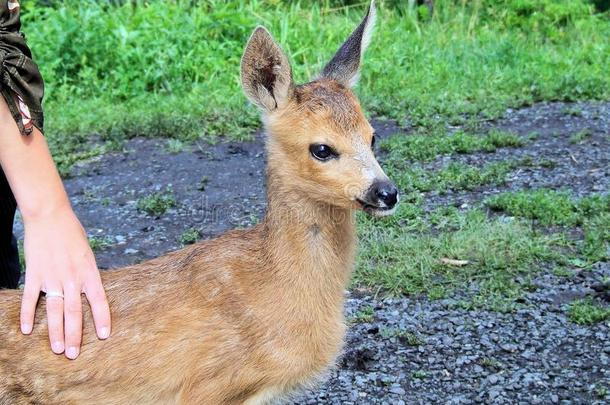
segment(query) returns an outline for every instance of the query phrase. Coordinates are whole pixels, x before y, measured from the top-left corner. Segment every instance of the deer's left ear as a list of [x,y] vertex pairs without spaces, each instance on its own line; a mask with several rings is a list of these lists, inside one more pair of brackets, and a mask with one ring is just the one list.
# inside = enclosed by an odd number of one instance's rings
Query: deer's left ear
[[372,0],[367,13],[362,22],[342,45],[330,61],[322,71],[321,76],[327,78],[336,80],[348,87],[352,87],[357,83],[359,75],[359,70],[364,53],[370,42],[375,22],[376,12],[374,0]]
[[285,106],[291,97],[293,85],[290,65],[287,57],[268,31],[260,26],[255,29],[246,46],[241,63],[241,81],[244,92],[248,98],[265,112],[270,112]]

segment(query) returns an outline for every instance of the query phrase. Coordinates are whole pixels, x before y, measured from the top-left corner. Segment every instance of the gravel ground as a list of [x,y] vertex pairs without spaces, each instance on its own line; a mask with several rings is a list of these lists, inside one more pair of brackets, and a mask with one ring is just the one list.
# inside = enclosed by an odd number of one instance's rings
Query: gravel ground
[[[467,293],[438,301],[409,297],[390,299],[374,297],[368,291],[352,291],[347,300],[346,314],[353,322],[348,333],[344,354],[326,383],[296,399],[295,404],[562,403],[608,403],[610,399],[610,325],[579,326],[566,320],[566,305],[573,300],[594,294],[591,286],[610,276],[610,264],[604,261],[591,271],[575,271],[573,276],[560,278],[553,275],[552,269],[541,269],[535,282],[536,290],[528,294],[521,311],[506,314],[463,309],[457,304]],[[264,209],[264,154],[262,138],[259,133],[251,143],[194,144],[175,154],[168,153],[165,140],[140,138],[127,141],[123,151],[106,155],[76,166],[66,184],[76,211],[91,236],[109,242],[95,254],[101,268],[118,267],[155,257],[180,246],[180,237],[185,230],[195,227],[205,239],[237,226],[247,226],[259,219]],[[504,119],[486,124],[525,136],[535,131],[539,135],[522,148],[439,158],[429,164],[430,169],[442,167],[452,160],[480,166],[491,162],[530,157],[535,163],[543,158],[553,163],[515,168],[505,185],[481,187],[475,190],[425,194],[426,209],[448,204],[466,209],[488,196],[502,191],[543,187],[571,190],[576,196],[609,191],[610,179],[610,102],[570,104],[557,103],[539,104],[522,110],[508,111]],[[137,210],[137,200],[154,192],[165,190],[169,185],[177,205],[159,217],[153,217]],[[374,122],[380,137],[400,131],[393,122]],[[582,143],[571,143],[570,136],[586,128],[591,134]],[[365,322],[357,314],[365,308],[373,308],[373,317]],[[17,224],[17,234],[22,235],[21,225]]]
[[[479,167],[489,164],[508,161],[529,161],[529,164],[521,164],[510,173],[505,184],[494,186],[483,186],[471,191],[459,190],[455,191],[449,190],[441,194],[437,192],[426,193],[426,204],[428,209],[449,205],[466,208],[492,195],[508,191],[524,190],[537,188],[566,189],[576,196],[608,192],[610,181],[610,103],[586,104],[543,103],[525,109],[508,111],[505,118],[498,122],[488,123],[485,129],[495,128],[519,135],[525,139],[534,134],[534,139],[526,141],[526,146],[518,148],[501,148],[492,153],[477,153],[440,156],[432,162],[423,165],[426,169],[436,170],[456,162]],[[574,142],[569,138],[580,131],[585,131],[589,134],[582,142]]]
[[536,291],[527,295],[525,308],[513,313],[500,313],[459,309],[458,297],[433,302],[423,299],[381,299],[353,294],[347,300],[347,314],[353,318],[365,307],[374,308],[374,320],[351,325],[347,336],[345,353],[327,382],[318,391],[307,394],[295,403],[302,404],[424,404],[437,403],[460,404],[489,403],[500,404],[607,403],[610,378],[610,332],[608,323],[591,326],[578,326],[566,318],[566,303],[576,298],[595,294],[589,286],[610,275],[610,267],[607,263],[593,271],[580,273],[569,279],[543,274],[535,280]]

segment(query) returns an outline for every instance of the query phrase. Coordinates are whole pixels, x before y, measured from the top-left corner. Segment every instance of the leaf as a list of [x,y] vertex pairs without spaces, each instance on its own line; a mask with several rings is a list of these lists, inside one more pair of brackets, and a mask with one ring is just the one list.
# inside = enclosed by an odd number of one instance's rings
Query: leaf
[[467,265],[471,262],[467,260],[452,259],[448,258],[441,258],[440,261],[443,264],[454,266],[462,267]]

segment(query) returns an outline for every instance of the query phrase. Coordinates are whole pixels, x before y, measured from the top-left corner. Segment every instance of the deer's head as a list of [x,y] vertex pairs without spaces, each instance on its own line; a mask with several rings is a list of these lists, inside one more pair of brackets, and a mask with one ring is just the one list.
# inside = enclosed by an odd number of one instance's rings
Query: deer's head
[[288,58],[266,29],[261,26],[255,29],[245,49],[241,65],[241,81],[246,96],[262,110],[263,121],[268,133],[269,162],[272,168],[288,179],[293,190],[315,200],[340,207],[361,209],[370,214],[381,216],[392,214],[398,201],[398,190],[385,174],[377,161],[372,149],[375,140],[374,131],[362,111],[360,105],[351,88],[356,84],[364,52],[370,40],[375,19],[375,7],[373,1],[364,19],[339,49],[317,78],[309,83],[298,85],[294,84]]

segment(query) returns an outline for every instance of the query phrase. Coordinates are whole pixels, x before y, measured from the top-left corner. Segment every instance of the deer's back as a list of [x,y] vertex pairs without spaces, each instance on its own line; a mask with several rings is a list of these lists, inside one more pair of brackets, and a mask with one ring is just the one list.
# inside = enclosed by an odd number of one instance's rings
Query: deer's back
[[[243,315],[246,302],[237,271],[244,271],[244,261],[255,265],[259,249],[257,238],[252,231],[229,232],[218,239],[203,242],[135,266],[102,272],[102,277],[112,313],[112,335],[105,341],[97,339],[88,305],[84,305],[83,342],[80,356],[75,360],[68,360],[62,355],[54,355],[49,348],[44,298],[39,302],[34,330],[30,336],[22,335],[19,328],[20,291],[0,290],[0,341],[3,347],[0,351],[0,403],[40,402],[45,403],[89,402],[124,403],[131,401],[174,402],[187,385],[201,378],[212,378],[220,369],[249,364],[247,357],[253,354],[253,342],[259,338],[253,328],[257,319]],[[151,380],[159,392],[150,389]]]

